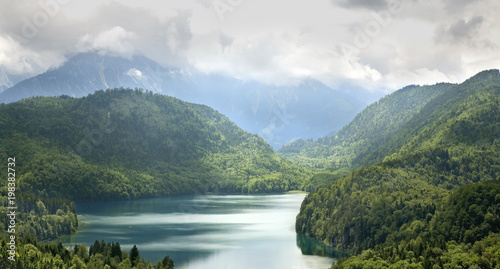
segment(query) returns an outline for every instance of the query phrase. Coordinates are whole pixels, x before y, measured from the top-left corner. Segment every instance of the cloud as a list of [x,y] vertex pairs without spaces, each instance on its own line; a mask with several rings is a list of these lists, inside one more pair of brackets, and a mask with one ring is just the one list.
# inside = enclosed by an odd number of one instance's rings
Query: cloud
[[172,52],[177,53],[188,49],[190,45],[190,41],[192,37],[189,21],[192,13],[184,11],[185,12],[180,12],[177,16],[173,18],[167,23],[166,28],[166,42],[167,46]]
[[36,56],[36,53],[29,51],[23,49],[19,43],[9,36],[4,37],[0,35],[0,46],[2,49],[0,52],[0,65],[7,69],[7,72],[14,73],[21,73],[25,72],[29,73],[33,73],[33,69],[32,65],[27,60]]
[[126,30],[119,26],[116,26],[108,30],[100,33],[95,36],[90,34],[86,34],[82,36],[76,46],[78,51],[82,52],[86,52],[95,50],[102,54],[106,54],[119,56],[130,57],[134,56],[137,52],[132,42],[138,37],[135,33],[126,31]]
[[222,33],[219,36],[219,40],[220,44],[222,47],[222,49],[224,49],[232,44],[234,40],[233,38]]
[[[90,0],[86,2],[70,1],[59,8],[28,42],[22,42],[22,27],[38,13],[45,12],[43,7],[28,0],[0,1],[0,66],[11,72],[42,72],[61,63],[69,56],[79,52],[92,50],[127,57],[140,53],[168,67],[227,75],[247,80],[256,80],[272,84],[296,83],[304,78],[317,78],[330,85],[361,85],[374,91],[386,92],[408,84],[429,83],[424,77],[460,81],[483,69],[500,67],[498,45],[500,41],[500,19],[497,14],[500,4],[497,0],[439,0],[336,0],[311,2],[279,0],[269,1],[263,0],[241,1],[220,20],[213,5],[215,0],[149,1],[116,0],[112,1]],[[347,61],[338,47],[346,43],[355,46],[354,39],[360,34],[369,34],[369,42]],[[397,12],[390,13],[389,7],[403,1],[405,6]],[[391,16],[374,16],[374,14],[387,15],[387,10]]]
[[193,41],[192,47],[188,54],[189,61],[195,67],[205,73],[220,73],[246,80],[250,80],[254,79],[279,84],[284,83],[285,78],[283,78],[285,65],[281,65],[280,61],[290,53],[290,44],[275,36],[264,36],[248,38],[239,38],[235,37],[231,38],[223,34],[211,34],[206,36],[198,37]]
[[36,51],[24,46],[13,38],[7,35],[3,37],[0,33],[0,67],[10,74],[17,75],[21,74],[34,75],[38,74],[52,67],[53,68],[59,66],[66,60],[64,56],[58,53],[51,51]]
[[387,1],[385,0],[332,0],[332,1],[335,5],[339,5],[346,8],[364,8],[368,9],[379,10],[383,9],[387,7]]
[[462,43],[473,44],[479,33],[478,31],[485,19],[481,16],[476,16],[468,20],[464,19],[460,19],[449,26],[442,26],[437,32],[437,41],[440,42],[456,43],[457,42]]
[[[34,14],[48,14],[42,6],[34,4],[27,0],[17,1],[0,1],[0,35],[3,39],[10,38],[10,45],[0,47],[0,54],[11,55],[9,59],[2,62],[2,66],[11,65],[6,69],[19,70],[28,70],[25,62],[29,63],[34,74],[44,72],[47,68],[60,65],[66,56],[81,52],[94,50],[104,54],[116,55],[127,57],[140,53],[145,55],[165,65],[181,66],[186,64],[184,52],[190,46],[191,32],[190,26],[191,10],[182,10],[169,7],[167,3],[154,3],[161,6],[156,10],[149,7],[133,7],[117,1],[104,2],[100,1],[89,1],[83,7],[81,2],[70,1],[65,5],[59,5],[58,11],[48,16],[49,20],[41,27],[36,27],[36,34],[29,38],[23,37],[23,30],[26,26],[32,24]],[[81,10],[77,17],[72,15]],[[24,62],[16,59],[29,59]]]
[[126,72],[126,76],[127,75],[129,76],[140,80],[144,78],[143,74],[140,70],[133,68],[131,69],[130,69]]
[[455,13],[463,11],[464,9],[468,9],[471,7],[469,6],[478,5],[482,5],[480,4],[488,5],[488,3],[478,3],[484,0],[443,0],[444,5],[446,10],[451,13]]
[[449,31],[449,32],[454,39],[458,40],[465,39],[469,39],[469,40],[473,38],[475,30],[481,25],[483,21],[483,17],[481,16],[477,16],[467,21],[463,19],[462,19],[450,26]]

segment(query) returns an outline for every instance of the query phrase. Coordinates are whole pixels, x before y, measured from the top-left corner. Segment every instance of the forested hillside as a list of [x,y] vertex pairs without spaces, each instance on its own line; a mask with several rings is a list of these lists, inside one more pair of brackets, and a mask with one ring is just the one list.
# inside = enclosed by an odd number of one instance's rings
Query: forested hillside
[[281,156],[294,163],[317,171],[305,187],[309,190],[313,190],[319,186],[326,186],[335,180],[347,175],[354,170],[362,167],[362,160],[380,147],[386,144],[388,140],[407,124],[427,103],[443,93],[449,88],[455,86],[451,84],[441,83],[431,86],[408,86],[385,97],[367,107],[361,112],[347,125],[334,135],[316,140],[297,140],[282,147],[278,152]]
[[447,87],[444,92],[430,101],[403,126],[389,137],[383,138],[387,142],[354,162],[361,164],[373,162],[377,164],[359,169],[339,180],[308,195],[302,205],[296,224],[297,232],[313,236],[339,249],[347,251],[356,256],[340,261],[336,268],[460,268],[475,268],[494,268],[500,264],[497,258],[500,250],[498,241],[499,213],[498,208],[500,201],[499,189],[500,165],[500,75],[497,69],[481,73],[461,84]]
[[[76,245],[71,248],[67,248],[60,242],[53,242],[43,244],[31,236],[25,236],[19,243],[19,247],[16,251],[18,255],[16,261],[12,262],[8,260],[2,255],[0,259],[0,268],[8,269],[20,268],[24,269],[57,268],[78,268],[95,269],[132,268],[137,269],[141,268],[156,269],[174,269],[174,262],[167,256],[157,262],[155,265],[141,257],[140,251],[135,245],[128,251],[122,249],[119,243],[99,241],[96,240],[89,248],[85,245]],[[2,254],[7,253],[8,249],[7,241],[2,238],[0,241],[0,250]]]
[[283,156],[295,162],[312,168],[327,169],[331,171],[346,168],[350,168],[358,165],[357,161],[384,143],[394,134],[400,129],[432,99],[444,93],[445,90],[453,86],[452,84],[446,84],[442,83],[431,86],[408,86],[385,97],[367,107],[361,112],[347,125],[332,136],[318,139],[317,141],[307,140],[298,140],[284,146],[279,152]]
[[430,220],[415,219],[412,223],[401,226],[398,232],[392,233],[385,243],[376,245],[373,249],[364,250],[360,255],[345,259],[340,259],[339,263],[331,268],[473,268],[498,268],[500,264],[500,218],[498,214],[500,207],[500,181],[496,179],[467,185],[452,192],[446,197],[438,202],[440,204]]
[[[306,169],[300,168],[280,158],[262,138],[242,130],[220,113],[206,106],[187,103],[174,98],[139,90],[115,89],[103,91],[78,99],[66,96],[58,97],[36,97],[9,104],[0,104],[0,159],[15,158],[15,164],[9,172],[15,172],[15,187],[3,185],[0,189],[2,203],[7,206],[9,194],[16,194],[15,232],[10,228],[9,209],[5,206],[0,210],[1,242],[2,255],[0,261],[5,267],[40,268],[68,267],[75,268],[103,268],[105,264],[112,268],[153,268],[150,262],[130,256],[118,249],[114,255],[112,245],[102,245],[96,253],[88,253],[85,246],[68,251],[59,244],[40,244],[77,231],[78,223],[74,201],[90,201],[128,199],[184,194],[221,193],[278,192],[300,189],[310,174]],[[16,238],[17,248],[17,258],[15,264],[7,261],[6,249],[11,229]],[[157,264],[155,268],[173,268],[172,260],[166,258]]]
[[380,146],[358,162],[362,165],[367,165],[375,163],[382,160],[389,155],[398,152],[398,150],[410,141],[432,123],[444,115],[457,106],[465,102],[465,100],[485,88],[495,86],[500,86],[500,77],[499,70],[489,70],[481,72],[462,83],[449,88],[441,95],[433,99],[417,114],[394,135],[390,138],[388,142]]
[[305,79],[293,85],[279,85],[268,84],[253,80],[244,80],[218,74],[208,74],[194,70],[187,71],[173,66],[166,67],[141,54],[132,57],[104,54],[93,51],[73,55],[62,65],[30,78],[16,79],[14,85],[6,76],[6,84],[10,87],[2,92],[2,71],[0,65],[0,103],[8,103],[35,96],[55,96],[66,95],[76,97],[83,97],[93,93],[97,90],[119,87],[130,88],[143,88],[153,92],[175,97],[188,102],[203,104],[215,109],[226,116],[241,128],[251,133],[260,134],[273,148],[278,148],[292,139],[299,137],[307,138],[323,136],[339,129],[349,122],[364,106],[361,101],[343,94],[314,79]]
[[186,103],[174,98],[135,90],[116,89],[103,91],[78,99],[67,97],[29,98],[16,103],[0,105],[0,150],[1,158],[15,157],[17,161],[17,177],[19,192],[31,194],[44,198],[60,197],[76,201],[125,199],[208,192],[274,192],[300,189],[304,179],[310,175],[306,170],[293,165],[277,156],[272,148],[261,138],[243,131],[222,115],[205,106]]
[[[18,193],[16,200],[17,209],[16,210],[16,222],[13,228],[19,237],[23,237],[29,234],[36,235],[39,240],[51,240],[63,235],[70,234],[76,232],[78,225],[76,210],[74,203],[65,199],[42,199],[30,194]],[[2,228],[0,235],[4,235],[9,230],[10,218],[6,215],[10,213],[6,206],[0,209],[0,225]],[[8,205],[8,200],[5,189],[3,187],[1,199],[2,205]]]
[[488,70],[480,73],[461,84],[453,84],[441,83],[431,86],[408,86],[385,97],[364,109],[352,121],[333,136],[322,138],[316,141],[308,140],[298,140],[284,146],[279,152],[283,157],[305,166],[333,171],[344,168],[358,168],[382,161],[384,157],[396,152],[431,122],[442,116],[445,112],[464,100],[474,91],[490,85],[500,85],[500,77],[497,70]]

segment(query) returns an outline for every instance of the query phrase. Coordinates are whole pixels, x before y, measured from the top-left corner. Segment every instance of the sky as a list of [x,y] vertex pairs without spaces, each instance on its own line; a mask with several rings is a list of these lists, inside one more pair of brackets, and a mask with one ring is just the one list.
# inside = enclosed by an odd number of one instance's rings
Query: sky
[[0,67],[9,74],[38,74],[61,65],[71,56],[81,52],[96,51],[105,54],[127,57],[142,54],[166,66],[234,77],[244,80],[255,80],[275,85],[295,84],[305,78],[318,79],[334,89],[342,90],[347,85],[376,93],[387,94],[409,84],[433,84],[437,82],[458,83],[485,69],[500,68],[500,1],[494,0],[301,0],[122,0],[113,1],[93,0],[0,0]]

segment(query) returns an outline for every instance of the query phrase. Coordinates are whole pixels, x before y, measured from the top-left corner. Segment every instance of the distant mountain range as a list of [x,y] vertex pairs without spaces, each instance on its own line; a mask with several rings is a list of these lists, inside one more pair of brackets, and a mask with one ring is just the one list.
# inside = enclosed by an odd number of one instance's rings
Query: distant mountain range
[[254,81],[245,81],[217,75],[210,75],[173,68],[163,67],[151,59],[141,56],[126,58],[108,56],[95,53],[84,53],[73,56],[62,66],[18,83],[0,93],[0,102],[9,103],[33,96],[51,96],[66,95],[74,97],[82,97],[101,89],[125,87],[126,88],[140,88],[175,97],[185,101],[203,104],[210,106],[227,116],[239,126],[248,131],[262,136],[276,149],[291,140],[301,138],[316,138],[333,133],[349,122],[364,106],[361,102],[330,88],[319,81],[312,79],[306,79],[294,86],[278,86],[268,85]]

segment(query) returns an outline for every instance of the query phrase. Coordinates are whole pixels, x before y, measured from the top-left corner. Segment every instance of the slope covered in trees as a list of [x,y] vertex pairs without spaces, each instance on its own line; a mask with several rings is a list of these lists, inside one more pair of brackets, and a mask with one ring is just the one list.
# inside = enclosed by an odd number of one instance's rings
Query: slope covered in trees
[[395,134],[384,144],[368,154],[358,162],[362,165],[366,165],[373,164],[382,160],[387,156],[397,152],[405,145],[426,128],[451,110],[465,102],[469,98],[480,90],[496,86],[500,86],[500,75],[499,70],[489,70],[483,71],[472,77],[462,83],[449,88],[442,94],[432,100],[417,114]]
[[385,138],[388,142],[366,155],[365,161],[378,163],[357,170],[326,187],[319,188],[307,196],[302,205],[296,223],[297,232],[313,236],[337,248],[358,256],[341,261],[335,268],[452,268],[478,266],[482,268],[495,268],[498,264],[495,258],[500,248],[498,241],[498,217],[498,189],[500,173],[500,113],[499,109],[500,95],[500,75],[497,69],[483,72],[461,84],[450,87],[443,93],[430,101],[403,126],[389,138]]
[[[0,103],[8,103],[35,96],[55,96],[66,95],[76,97],[83,97],[93,93],[97,90],[118,87],[147,89],[154,92],[168,95],[189,102],[207,105],[222,113],[247,132],[260,134],[272,147],[277,148],[297,137],[320,137],[337,130],[346,124],[364,107],[363,103],[355,98],[343,94],[314,79],[305,79],[293,85],[274,85],[253,80],[243,80],[218,74],[208,74],[194,70],[187,72],[181,68],[162,66],[153,60],[140,54],[129,57],[123,57],[91,51],[70,56],[64,64],[39,75],[28,78],[16,78],[14,84],[8,80],[13,76],[4,76],[0,66]],[[9,88],[2,91],[2,82],[5,78]]]
[[[76,209],[74,203],[65,199],[41,199],[31,194],[18,193],[16,197],[15,223],[10,230],[9,227],[11,218],[7,215],[12,211],[5,207],[0,207],[0,214],[0,238],[4,238],[7,234],[13,228],[18,237],[23,237],[27,235],[36,235],[38,240],[51,240],[63,235],[67,235],[75,232],[78,226],[78,221],[76,213]],[[0,199],[3,205],[8,205],[7,190],[2,187]]]
[[271,147],[261,138],[243,131],[224,116],[205,106],[186,103],[174,98],[135,90],[116,89],[103,91],[78,99],[67,97],[29,98],[16,103],[0,105],[0,153],[2,158],[16,157],[18,169],[17,174],[19,192],[33,194],[42,198],[57,197],[71,199],[75,201],[125,199],[202,192],[274,192],[300,189],[303,181],[309,174],[306,170],[293,165],[277,156]]
[[302,165],[320,169],[337,170],[343,168],[351,168],[358,165],[358,160],[386,142],[393,135],[399,130],[430,101],[454,85],[442,83],[431,86],[408,86],[385,97],[367,107],[361,112],[347,125],[332,136],[318,139],[317,141],[307,140],[298,140],[284,146],[279,152],[284,157]]
[[132,269],[174,269],[174,263],[167,255],[155,265],[141,257],[139,249],[134,245],[130,251],[123,250],[119,243],[110,242],[96,241],[88,249],[86,245],[76,245],[70,249],[64,247],[60,241],[43,244],[34,238],[28,236],[22,239],[16,252],[17,254],[14,262],[8,260],[4,254],[9,249],[8,241],[0,238],[0,250],[2,254],[0,257],[0,267],[7,269],[13,268],[35,269],[72,268],[105,269],[127,268]]
[[[475,91],[489,85],[500,85],[500,77],[497,70],[488,70],[480,73],[461,84],[453,84],[441,83],[431,86],[408,86],[385,97],[363,110],[347,125],[334,135],[316,140],[298,140],[288,144],[279,150],[280,155],[295,163],[330,174],[329,179],[322,182],[329,182],[346,175],[355,169],[375,164],[381,161],[387,156],[397,152],[430,123],[436,120],[452,108],[466,99]],[[309,189],[314,189],[315,185],[310,185]]]
[[332,266],[332,268],[464,268],[498,268],[500,264],[500,218],[498,212],[500,205],[500,180],[496,179],[467,185],[452,192],[446,197],[439,201],[439,206],[430,220],[416,220],[410,225],[403,226],[390,240],[371,249],[363,251],[360,255],[346,259],[341,259],[337,265]]
[[[149,262],[140,259],[137,248],[131,250],[129,257],[113,244],[97,243],[92,246],[89,254],[85,245],[69,251],[59,245],[41,243],[76,231],[78,223],[74,201],[111,200],[211,192],[225,193],[278,192],[300,189],[310,174],[306,169],[300,168],[280,158],[262,138],[242,130],[220,113],[206,106],[186,103],[177,99],[139,90],[115,89],[95,93],[86,97],[77,99],[66,96],[29,98],[15,103],[0,105],[0,159],[15,158],[16,217],[16,247],[17,259],[14,264],[7,260],[6,250],[9,246],[8,219],[8,208],[1,207],[0,226],[4,227],[0,233],[1,263],[7,268],[53,268],[57,267],[88,268],[173,268],[173,262],[167,257],[154,266]],[[0,200],[7,205],[9,189],[6,184],[0,187]]]

